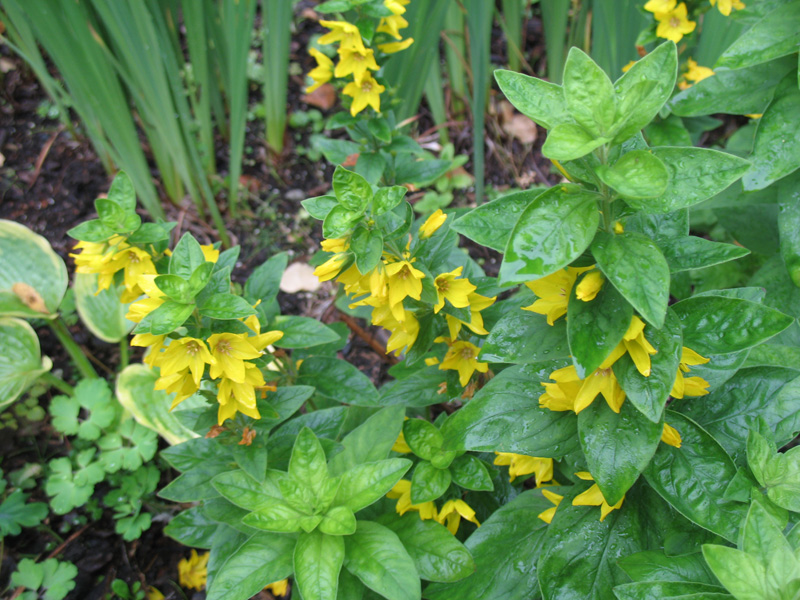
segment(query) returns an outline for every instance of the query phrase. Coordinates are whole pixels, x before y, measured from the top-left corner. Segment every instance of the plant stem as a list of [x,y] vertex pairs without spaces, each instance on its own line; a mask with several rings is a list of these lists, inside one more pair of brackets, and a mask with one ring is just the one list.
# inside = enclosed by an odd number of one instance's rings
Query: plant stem
[[64,348],[72,358],[80,374],[85,378],[98,378],[98,375],[86,356],[78,345],[74,340],[66,325],[60,316],[50,321],[50,327],[58,338]]
[[69,384],[59,377],[49,372],[46,372],[38,377],[42,381],[66,394],[72,395],[74,392],[74,388]]
[[120,371],[124,369],[128,366],[129,362],[129,349],[127,337],[120,341],[120,362],[119,369]]

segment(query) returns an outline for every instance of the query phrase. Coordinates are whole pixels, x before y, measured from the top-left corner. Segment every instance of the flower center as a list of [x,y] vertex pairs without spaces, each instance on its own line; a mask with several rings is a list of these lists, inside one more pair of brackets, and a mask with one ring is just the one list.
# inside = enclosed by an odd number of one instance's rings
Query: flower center
[[191,342],[187,344],[186,345],[186,353],[190,355],[191,356],[195,356],[199,351],[199,347],[197,343],[195,342]]
[[679,19],[676,17],[672,17],[670,20],[670,26],[674,28],[677,28],[680,24],[680,19]]
[[470,348],[466,347],[468,348],[463,348],[461,351],[461,356],[463,360],[470,360],[474,358],[475,356],[474,351]]
[[230,355],[231,350],[231,346],[230,342],[226,340],[221,340],[216,346],[216,352],[222,354],[226,355]]
[[362,82],[361,88],[363,93],[370,93],[372,89],[372,84],[368,82],[364,82],[363,84]]
[[450,287],[450,282],[446,279],[444,279],[437,282],[437,288],[440,292],[444,294],[448,291]]
[[140,258],[137,254],[133,252],[129,252],[128,255],[130,264],[131,263],[132,263],[136,264],[140,262]]

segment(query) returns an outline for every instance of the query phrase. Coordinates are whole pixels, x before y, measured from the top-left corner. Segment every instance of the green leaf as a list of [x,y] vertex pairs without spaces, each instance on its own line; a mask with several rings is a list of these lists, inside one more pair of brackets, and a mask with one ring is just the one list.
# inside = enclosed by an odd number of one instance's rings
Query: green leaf
[[738,38],[722,55],[718,60],[716,66],[734,70],[757,65],[788,54],[795,54],[800,43],[800,3],[796,0],[779,6]]
[[572,123],[563,123],[556,126],[550,131],[542,148],[543,155],[552,160],[565,161],[576,160],[588,154],[602,145],[608,143],[611,139],[604,137],[595,137],[580,126]]
[[335,139],[331,139],[321,134],[316,134],[311,136],[310,141],[312,147],[322,152],[327,160],[333,164],[338,165],[346,161],[348,157],[361,151],[359,144],[347,140]]
[[448,469],[441,469],[434,467],[430,462],[424,461],[420,461],[415,468],[412,478],[411,489],[411,500],[412,504],[421,504],[438,499],[446,492],[450,485],[451,481],[451,475]]
[[766,567],[768,575],[768,582],[771,586],[773,591],[784,590],[788,589],[794,579],[800,578],[800,561],[794,556],[792,547],[783,534],[783,524],[779,525],[765,508],[761,504],[753,502],[743,523],[740,538],[741,549]]
[[[774,182],[796,171],[800,165],[800,136],[795,128],[791,127],[791,120],[800,110],[800,90],[792,76],[781,83],[774,99],[759,121],[753,153],[749,156],[752,166],[744,175],[742,182],[746,191],[764,189]],[[800,6],[796,1],[794,6]]]
[[319,531],[325,534],[334,536],[351,535],[356,531],[356,519],[352,510],[345,506],[336,506],[328,510],[319,525]]
[[32,327],[26,322],[20,319],[0,317],[0,408],[11,404],[31,386],[40,375],[49,371],[52,366],[52,361],[46,357],[42,357],[38,338]]
[[227,470],[216,475],[212,482],[215,489],[224,497],[234,504],[249,511],[257,511],[269,504],[274,500],[280,501],[282,497],[278,482],[283,478],[283,472],[268,470],[263,482],[257,480],[242,470]]
[[[512,193],[476,207],[454,221],[450,228],[481,245],[503,252],[519,215],[540,195],[545,192],[548,188],[533,188],[526,190]],[[495,71],[496,75],[502,71]]]
[[67,231],[67,234],[74,239],[81,241],[100,243],[107,241],[114,235],[114,231],[107,227],[98,219],[85,221]]
[[341,476],[341,481],[334,502],[336,506],[345,506],[355,513],[377,501],[392,489],[395,484],[399,481],[412,465],[411,460],[396,458],[358,465],[344,472]]
[[392,186],[390,187],[382,187],[376,192],[372,202],[372,209],[375,215],[380,215],[393,209],[403,200],[408,190],[403,186]]
[[664,241],[660,246],[669,266],[670,272],[674,273],[705,268],[737,259],[750,254],[749,250],[740,246],[710,241],[704,238],[692,236],[683,236]]
[[[570,294],[566,322],[570,353],[579,377],[582,378],[596,370],[618,345],[631,324],[632,307],[619,293],[613,285],[605,283],[595,298],[588,302],[578,299],[575,294]],[[540,344],[540,338],[536,337],[535,341]]]
[[558,321],[552,327],[548,324],[545,316],[527,311],[510,311],[495,324],[481,349],[480,357],[482,361],[521,364],[529,364],[568,358],[570,353],[566,337],[567,324],[563,321]]
[[[77,434],[80,439],[93,441],[98,439],[103,432],[107,430],[117,417],[117,408],[112,399],[111,391],[104,379],[84,379],[76,386],[74,392],[74,398],[69,398],[62,396],[55,398],[51,406],[54,417],[53,423],[54,427],[63,433],[70,435]],[[80,422],[77,418],[80,407],[86,411],[86,418]],[[74,417],[69,413],[71,408],[74,413]],[[69,410],[66,405],[71,405]]]
[[378,392],[368,377],[359,371],[356,367],[345,361],[332,357],[315,356],[304,360],[300,368],[297,383],[314,386],[319,394],[338,402],[361,406],[378,406]]
[[137,231],[128,236],[127,241],[132,244],[154,244],[169,239],[170,232],[177,223],[167,223],[160,221],[156,223],[143,223]]
[[641,234],[627,232],[619,235],[600,233],[592,246],[592,252],[600,269],[628,302],[641,314],[644,319],[657,328],[661,328],[664,322],[669,298],[670,275],[667,263],[661,252],[654,242]]
[[341,237],[350,231],[354,224],[361,219],[363,213],[350,210],[340,205],[336,205],[328,214],[323,221],[323,234],[327,239],[331,239]]
[[[55,253],[47,240],[24,226],[12,221],[0,220],[0,316],[15,316],[29,318],[54,318],[66,291],[68,283],[67,269],[61,257]],[[32,288],[32,293],[24,289],[14,288],[17,283]],[[41,302],[44,306],[42,311]]]
[[612,411],[605,402],[597,400],[578,415],[578,430],[582,448],[589,468],[607,503],[612,506],[622,499],[649,463],[658,446],[663,429],[663,421],[654,423],[637,410],[630,402],[624,402],[619,413]]
[[[62,600],[76,585],[74,581],[78,573],[76,566],[69,562],[63,562],[50,558],[37,564],[31,559],[22,559],[18,566],[18,570],[11,575],[11,581],[14,586],[22,586],[27,587],[34,592],[40,588],[46,590],[41,597],[45,600]],[[39,594],[35,594],[30,598],[38,598]]]
[[797,412],[797,404],[800,399],[800,380],[795,370],[770,367],[755,367],[741,370],[698,402],[694,399],[675,401],[674,407],[702,426],[736,459],[744,458],[746,440],[752,425],[760,416],[775,433],[776,441],[779,447],[789,442],[800,428],[800,416]]
[[200,315],[220,320],[232,320],[241,319],[257,313],[253,308],[243,297],[234,295],[229,293],[219,293],[212,295],[203,301],[198,307]]
[[[380,405],[385,405],[401,404],[408,407],[421,407],[441,403],[441,396],[438,392],[439,385],[446,380],[445,372],[434,365],[425,367],[402,379],[389,382],[380,388]],[[486,358],[481,354],[481,360]]]
[[476,393],[472,400],[446,420],[441,429],[446,449],[512,452],[531,456],[559,458],[577,449],[577,418],[572,412],[556,412],[538,407],[538,399],[544,389],[539,383],[547,380],[551,369],[538,369],[532,365],[513,367],[504,370]]
[[107,199],[117,204],[126,211],[135,211],[136,207],[136,193],[132,182],[129,176],[124,171],[120,171],[115,175],[107,195]]
[[500,281],[504,283],[518,283],[546,276],[570,264],[585,251],[594,237],[599,223],[599,214],[597,204],[598,195],[585,191],[580,185],[564,184],[552,188],[539,196],[523,212],[515,225],[507,245],[503,262],[500,269]]
[[565,497],[558,509],[548,530],[549,541],[538,562],[539,583],[544,597],[550,600],[567,600],[578,599],[605,600],[610,597],[613,586],[623,583],[626,579],[616,566],[616,561],[622,557],[642,549],[642,523],[634,504],[623,503],[621,509],[612,511],[603,521],[599,521],[599,510],[595,507],[571,506],[574,492]]
[[719,545],[705,544],[702,548],[704,558],[716,575],[729,591],[733,593],[738,600],[760,600],[771,596],[771,591],[767,586],[765,568],[745,553],[737,549]]
[[419,600],[421,596],[419,577],[413,561],[396,534],[386,527],[370,521],[359,521],[356,533],[345,538],[345,567],[365,585],[372,590],[390,600]]
[[689,298],[677,303],[672,307],[684,330],[684,344],[702,355],[731,353],[746,349],[759,344],[776,335],[790,326],[794,322],[792,318],[774,309],[742,299],[716,296],[703,296]]
[[51,460],[48,464],[50,473],[45,484],[45,491],[51,497],[50,505],[54,513],[61,515],[65,514],[77,507],[84,505],[89,499],[94,491],[94,485],[104,478],[105,472],[99,461],[91,462],[95,453],[94,449],[88,449],[78,454],[76,458],[76,466],[74,470],[70,459],[65,457]]
[[371,185],[361,176],[338,165],[334,172],[332,182],[335,195],[340,205],[347,210],[362,214],[373,197]]
[[645,339],[657,350],[657,354],[651,356],[651,373],[647,378],[639,372],[629,354],[624,355],[613,364],[613,371],[628,400],[649,420],[656,423],[661,422],[663,410],[675,381],[682,352],[682,334],[680,324],[672,311],[668,311],[663,329],[646,326],[644,332]]
[[40,524],[49,514],[49,509],[46,503],[38,502],[25,503],[29,496],[18,489],[7,496],[0,506],[0,538],[21,533],[22,527],[34,527]]
[[[470,553],[461,542],[457,539],[442,525],[432,520],[420,520],[417,515],[407,515],[398,518],[394,516],[381,519],[381,523],[390,529],[396,534],[411,557],[421,578],[430,581],[447,583],[460,580],[475,572],[475,563]],[[426,597],[430,591],[426,590]]]
[[355,172],[362,176],[372,185],[377,185],[381,178],[387,166],[386,158],[378,152],[363,152],[358,155],[358,159],[355,168]]
[[383,237],[380,229],[373,229],[371,230],[359,225],[351,235],[350,240],[350,250],[355,255],[357,268],[361,274],[366,274],[373,270],[379,263],[383,252],[384,244]]
[[606,73],[585,53],[578,48],[573,46],[570,50],[564,67],[563,90],[568,112],[574,120],[594,137],[606,136],[614,123],[617,104],[617,100],[614,88]]
[[332,476],[340,475],[362,463],[369,463],[385,459],[388,455],[402,429],[405,410],[403,406],[392,406],[381,409],[348,434],[342,441],[344,450],[332,458],[329,466]]
[[442,435],[436,426],[425,420],[421,419],[409,419],[404,422],[403,427],[404,438],[414,454],[423,459],[429,461],[442,449],[443,439]]
[[177,275],[188,280],[196,269],[206,261],[200,245],[191,233],[187,232],[182,237],[174,249],[169,262],[169,274]]
[[121,302],[121,297],[124,287],[114,285],[98,293],[97,274],[75,273],[73,289],[75,294],[76,307],[82,321],[93,335],[108,343],[116,343],[126,338],[128,334],[135,324],[125,318],[130,304]]
[[571,119],[565,107],[563,91],[561,86],[519,73],[499,69],[494,71],[494,76],[502,92],[515,108],[539,125],[547,129],[551,129],[560,123],[568,123]]
[[151,333],[154,335],[161,335],[170,333],[182,325],[190,316],[193,312],[195,308],[195,304],[182,304],[171,301],[166,301],[153,311],[148,314],[137,326],[134,330],[135,333]]
[[345,558],[345,544],[342,537],[325,535],[316,531],[308,534],[300,534],[294,552],[294,576],[297,587],[305,600],[336,600],[338,587],[339,573]]
[[[725,499],[725,489],[737,472],[734,463],[717,441],[696,423],[679,413],[667,411],[665,418],[667,423],[677,429],[682,439],[681,449],[662,443],[644,474],[651,487],[674,508],[684,516],[698,525],[731,541],[735,540],[739,523],[745,514],[745,505]],[[704,473],[698,478],[697,473]]]
[[277,296],[282,275],[286,268],[288,261],[288,254],[282,252],[271,257],[254,270],[247,280],[244,287],[244,296],[252,305],[259,300],[265,303],[269,303]]
[[521,494],[498,509],[470,535],[464,544],[474,558],[476,566],[474,574],[454,584],[434,584],[426,587],[426,598],[433,600],[482,600],[495,597],[507,600],[526,600],[539,597],[539,582],[537,578],[542,574],[537,567],[538,558],[545,542],[547,524],[536,516],[553,505],[542,497],[538,490],[530,490]]
[[325,453],[319,441],[311,429],[304,427],[300,432],[296,439],[292,452],[289,465],[289,475],[298,482],[302,482],[310,487],[318,494],[321,490],[323,485],[329,478]]
[[[767,495],[772,502],[781,507],[794,512],[800,512],[800,454],[795,447],[784,453],[773,453],[764,468],[764,481],[767,488]],[[751,461],[748,453],[748,463]]]
[[661,600],[727,600],[733,598],[720,586],[706,584],[695,582],[652,581],[648,582],[624,584],[615,587],[613,591],[618,600],[646,600],[650,598],[657,598]]
[[617,563],[634,582],[648,582],[667,581],[684,582],[689,581],[704,584],[714,585],[718,582],[706,564],[701,553],[697,552],[681,555],[667,555],[664,551],[655,550],[651,551],[645,551],[621,558]]
[[[155,284],[165,295],[179,303],[186,304],[194,303],[194,294],[191,293],[191,289],[187,280],[177,275],[160,275],[155,278]],[[202,265],[197,268],[201,268]]]
[[[311,516],[297,510],[282,500],[273,499],[270,503],[250,513],[242,519],[243,523],[250,527],[276,533],[295,533],[301,530],[301,522],[303,518]],[[318,516],[317,523],[321,520],[321,516]]]
[[779,185],[778,196],[780,200],[779,205],[778,223],[781,254],[790,277],[795,286],[800,287],[800,176],[782,180]]
[[281,348],[306,348],[330,343],[339,340],[339,336],[335,331],[313,318],[298,316],[278,315],[269,324],[269,331],[282,331],[285,335],[273,344]]
[[[623,198],[640,200],[660,197],[665,192],[669,183],[669,174],[665,165],[660,159],[648,150],[634,150],[623,155],[611,166],[601,166],[596,169],[598,175],[604,183],[618,192]],[[638,202],[637,204],[646,204],[646,202]]]
[[98,213],[99,221],[106,227],[116,233],[124,233],[131,232],[139,228],[141,224],[141,218],[132,210],[127,210],[109,198],[97,198],[94,203],[96,209]]
[[301,204],[312,217],[318,220],[323,220],[327,215],[338,203],[334,195],[326,195],[322,196],[310,198],[301,201]]
[[488,471],[484,463],[477,457],[473,455],[464,455],[455,458],[450,467],[453,482],[466,489],[476,491],[494,491],[494,486],[491,476]]
[[664,104],[670,97],[674,89],[677,76],[677,49],[673,42],[664,42],[636,63],[619,79],[613,84],[618,100],[618,113],[620,117],[615,125],[616,132],[612,143],[617,144],[621,143],[637,133],[652,121]]

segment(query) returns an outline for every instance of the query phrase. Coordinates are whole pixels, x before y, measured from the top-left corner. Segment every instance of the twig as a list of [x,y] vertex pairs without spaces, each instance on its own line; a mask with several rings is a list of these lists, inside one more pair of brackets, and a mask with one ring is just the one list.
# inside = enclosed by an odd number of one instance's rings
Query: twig
[[341,319],[353,332],[370,346],[380,357],[385,362],[392,365],[398,362],[396,358],[388,354],[386,350],[370,333],[365,330],[350,316],[338,310],[338,314]]
[[34,170],[28,189],[31,190],[39,176],[44,162],[53,144],[62,131],[64,131],[65,127],[63,123],[51,136],[41,149],[36,161]]

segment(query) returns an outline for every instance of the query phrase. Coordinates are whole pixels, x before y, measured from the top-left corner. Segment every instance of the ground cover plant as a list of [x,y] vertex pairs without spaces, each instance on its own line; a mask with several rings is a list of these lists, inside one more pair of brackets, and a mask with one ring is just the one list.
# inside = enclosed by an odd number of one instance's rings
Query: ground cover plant
[[[608,46],[590,54],[571,44],[551,81],[510,68],[493,70],[498,93],[541,137],[537,150],[551,166],[550,175],[482,202],[483,148],[469,161],[451,145],[431,147],[402,113],[414,100],[393,68],[423,44],[410,0],[330,0],[314,5],[323,33],[306,47],[313,62],[303,83],[309,95],[324,87],[341,103],[307,141],[330,164],[328,184],[302,198],[301,208],[322,232],[312,274],[329,292],[326,311],[342,320],[289,313],[284,292],[290,254],[270,251],[251,264],[242,249],[184,229],[182,220],[144,219],[137,211],[137,182],[122,170],[94,203],[94,214],[70,228],[72,285],[66,264],[45,239],[12,220],[0,220],[0,386],[4,425],[23,429],[43,420],[65,443],[36,462],[15,465],[0,482],[0,534],[5,539],[59,525],[53,542],[17,556],[7,576],[10,597],[60,599],[81,590],[81,563],[60,555],[94,521],[105,519],[123,540],[135,543],[158,529],[187,550],[170,566],[176,585],[107,575],[102,598],[177,598],[203,591],[210,600],[261,598],[431,600],[507,599],[800,598],[800,453],[800,346],[798,64],[798,0],[696,1],[652,0],[635,8],[640,57],[611,74],[603,68],[621,61]],[[469,55],[474,140],[482,138],[487,69],[483,62],[483,8],[465,1],[458,12],[476,53]],[[596,6],[563,7],[541,0],[542,21],[553,25],[547,52],[575,39]],[[347,357],[352,333],[378,351],[386,377],[370,377]],[[73,336],[77,320],[115,351],[110,369]],[[512,49],[521,45],[514,18],[535,8],[503,2],[501,27]],[[69,360],[56,368],[39,341],[53,336]],[[730,20],[736,34],[720,43],[703,27]],[[460,205],[458,192],[473,185],[475,203]],[[710,136],[723,123],[727,134]]]

